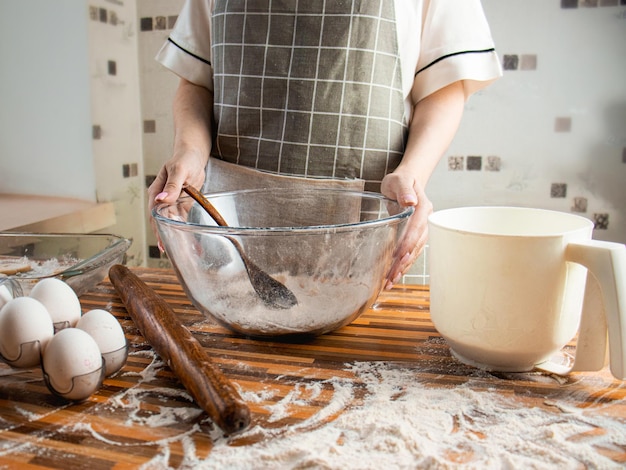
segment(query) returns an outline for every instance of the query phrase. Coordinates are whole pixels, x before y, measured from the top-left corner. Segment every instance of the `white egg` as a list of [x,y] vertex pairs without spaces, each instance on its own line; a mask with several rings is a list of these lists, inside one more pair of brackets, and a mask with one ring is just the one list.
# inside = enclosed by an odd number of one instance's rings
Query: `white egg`
[[0,309],[10,300],[14,298],[22,295],[22,291],[21,287],[17,281],[6,276],[7,275],[0,274]]
[[7,287],[3,284],[4,285],[0,285],[0,308],[2,308],[9,300],[13,299],[13,295],[12,294]]
[[40,364],[40,355],[53,336],[54,330],[51,318],[45,306],[37,300],[29,297],[16,297],[5,304],[0,311],[0,353],[11,366],[18,367],[32,367]]
[[44,352],[42,365],[48,387],[55,393],[69,400],[84,400],[97,390],[101,385],[103,377],[103,360],[96,341],[85,331],[75,328],[65,328],[55,334],[48,344]]
[[102,355],[105,361],[105,375],[110,376],[122,368],[126,361],[127,357],[127,344],[123,329],[115,316],[105,310],[99,309],[95,309],[87,312],[77,322],[76,327],[85,331],[91,335],[99,346]]
[[46,278],[39,281],[32,289],[29,295],[33,298],[38,300],[45,305],[52,319],[56,331],[68,327],[74,327],[81,315],[81,307],[78,297],[72,288],[68,284],[61,280],[56,278]]

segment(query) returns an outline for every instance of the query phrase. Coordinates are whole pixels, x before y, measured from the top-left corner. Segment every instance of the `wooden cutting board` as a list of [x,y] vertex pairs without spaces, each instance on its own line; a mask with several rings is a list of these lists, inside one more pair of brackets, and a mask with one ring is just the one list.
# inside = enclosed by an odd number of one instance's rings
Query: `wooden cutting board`
[[[588,413],[601,406],[597,413],[608,413],[626,423],[626,388],[603,371],[597,374],[575,375],[566,379],[534,374],[488,374],[460,364],[451,357],[447,345],[438,335],[429,318],[429,292],[426,286],[397,286],[381,295],[377,304],[352,324],[308,342],[259,341],[237,335],[207,320],[192,306],[171,270],[135,268],[134,272],[165,299],[186,326],[248,401],[254,426],[266,432],[249,432],[230,440],[230,445],[243,447],[263,441],[273,428],[277,435],[294,428],[303,434],[334,420],[352,406],[360,405],[369,391],[349,366],[361,361],[372,361],[414,371],[416,379],[443,391],[462,385],[478,392],[485,390],[505,396],[515,396],[521,407],[549,407],[551,401],[563,399],[573,406],[586,408]],[[193,402],[181,384],[140,335],[111,284],[106,281],[81,297],[83,311],[99,308],[111,311],[123,325],[130,347],[128,362],[116,376],[106,379],[102,388],[83,403],[71,404],[48,393],[38,369],[17,371],[0,364],[0,468],[71,468],[76,469],[131,468],[160,459],[173,468],[181,467],[191,446],[196,459],[207,459],[220,432]],[[330,406],[336,398],[333,380],[353,381],[355,392],[350,403],[333,411]],[[278,418],[270,411],[296,391],[302,394],[314,387],[317,391],[313,400],[291,401],[284,415]],[[598,455],[608,456],[613,462],[626,464],[626,448],[597,446]],[[470,446],[463,452],[451,451],[448,457],[450,464],[472,460]],[[587,376],[602,386],[589,391]]]

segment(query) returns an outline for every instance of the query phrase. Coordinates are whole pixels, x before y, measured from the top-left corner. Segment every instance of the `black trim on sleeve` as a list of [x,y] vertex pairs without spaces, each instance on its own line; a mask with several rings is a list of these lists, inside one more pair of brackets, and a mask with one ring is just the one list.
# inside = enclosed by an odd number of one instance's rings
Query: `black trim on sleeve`
[[465,54],[482,53],[486,53],[495,52],[495,48],[488,48],[490,49],[479,50],[475,50],[461,51],[447,54],[438,58],[422,68],[416,72],[414,76],[417,76],[418,74],[439,62],[450,57]]
[[186,53],[206,64],[211,66],[211,62],[187,50],[178,44],[173,40],[169,37],[168,36],[168,41]]

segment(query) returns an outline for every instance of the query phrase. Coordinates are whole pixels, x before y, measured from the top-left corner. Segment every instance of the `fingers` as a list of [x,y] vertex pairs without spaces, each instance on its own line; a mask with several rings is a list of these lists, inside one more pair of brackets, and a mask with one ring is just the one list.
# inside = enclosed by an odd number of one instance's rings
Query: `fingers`
[[174,203],[180,195],[184,185],[188,184],[199,189],[203,185],[205,174],[204,167],[195,159],[191,156],[183,155],[182,157],[174,158],[164,164],[154,181],[148,189],[149,201],[151,209],[157,203],[165,202],[168,203]]
[[[169,203],[173,203],[177,200],[181,193],[183,185],[185,184],[186,175],[179,173],[172,173],[174,172],[168,174],[167,180],[162,186],[159,192],[154,197],[154,202],[157,203],[165,202]],[[156,193],[156,186],[155,191]]]
[[149,218],[151,229],[157,240],[157,246],[160,252],[164,254],[164,248],[157,229],[156,224],[152,216],[152,212],[157,203],[162,202],[160,197],[164,187],[167,180],[167,172],[163,166],[155,179],[148,189],[148,194]]
[[408,271],[415,262],[423,250],[427,239],[427,232],[423,230],[422,234],[417,241],[410,244],[414,247],[409,251],[405,251],[403,255],[396,258],[389,272],[385,286],[385,290],[392,289],[393,285],[398,283],[403,275]]
[[[194,157],[175,157],[165,163],[148,189],[148,200],[150,215],[157,204],[162,203],[174,204],[179,197],[184,184],[189,184],[198,188],[202,186],[205,176],[204,167],[200,165]],[[151,228],[157,239],[157,245],[162,253],[164,250],[155,224],[152,218],[150,218]]]
[[387,175],[383,180],[381,188],[381,192],[388,197],[397,201],[403,206],[416,206],[418,203],[418,196],[415,187],[415,182],[411,179],[406,178],[405,176],[399,173],[392,173]]
[[159,172],[154,180],[148,189],[148,198],[150,210],[151,210],[155,204],[157,194],[159,194],[163,189],[167,180],[167,174],[163,166]]
[[400,281],[402,276],[413,264],[421,253],[428,239],[428,217],[432,212],[433,208],[432,203],[428,200],[422,191],[417,205],[413,214],[410,218],[400,241],[394,253],[394,261],[387,277],[387,281],[385,285],[386,290],[392,289],[393,285]]

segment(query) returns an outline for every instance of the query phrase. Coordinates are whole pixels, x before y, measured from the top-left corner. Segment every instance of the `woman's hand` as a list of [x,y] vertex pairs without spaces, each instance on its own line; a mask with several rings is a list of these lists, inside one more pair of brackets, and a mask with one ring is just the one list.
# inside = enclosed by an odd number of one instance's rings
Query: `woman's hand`
[[192,186],[200,190],[204,182],[205,178],[206,156],[194,151],[178,152],[163,165],[154,181],[148,189],[149,206],[150,212],[156,204],[161,202],[174,203],[178,198],[182,190],[183,186],[188,185]]
[[433,205],[427,197],[420,183],[407,174],[397,171],[386,175],[382,182],[381,189],[382,194],[391,199],[395,200],[404,207],[413,206],[415,209],[394,252],[394,261],[387,277],[385,289],[390,289],[412,265],[423,250],[428,238],[428,216],[433,212]]
[[403,206],[415,206],[415,212],[410,218],[406,230],[395,251],[394,261],[388,276],[385,288],[390,289],[416,260],[426,244],[428,236],[428,216],[433,212],[433,206],[425,193],[425,186],[441,157],[450,144],[458,128],[463,112],[465,97],[463,83],[458,81],[432,93],[415,104],[409,130],[407,146],[402,160],[394,172],[387,175],[382,182],[381,191],[384,195],[397,201]]
[[[212,111],[213,107],[213,95],[211,91],[201,86],[196,85],[181,78],[174,100],[173,108],[175,135],[173,156],[162,166],[154,182],[150,185],[148,192],[150,215],[155,205],[162,202],[174,203],[180,195],[183,186],[189,185],[201,190],[205,180],[205,169],[208,162],[211,146]],[[158,235],[152,220],[152,228],[158,239]],[[160,241],[158,248],[162,249]]]

